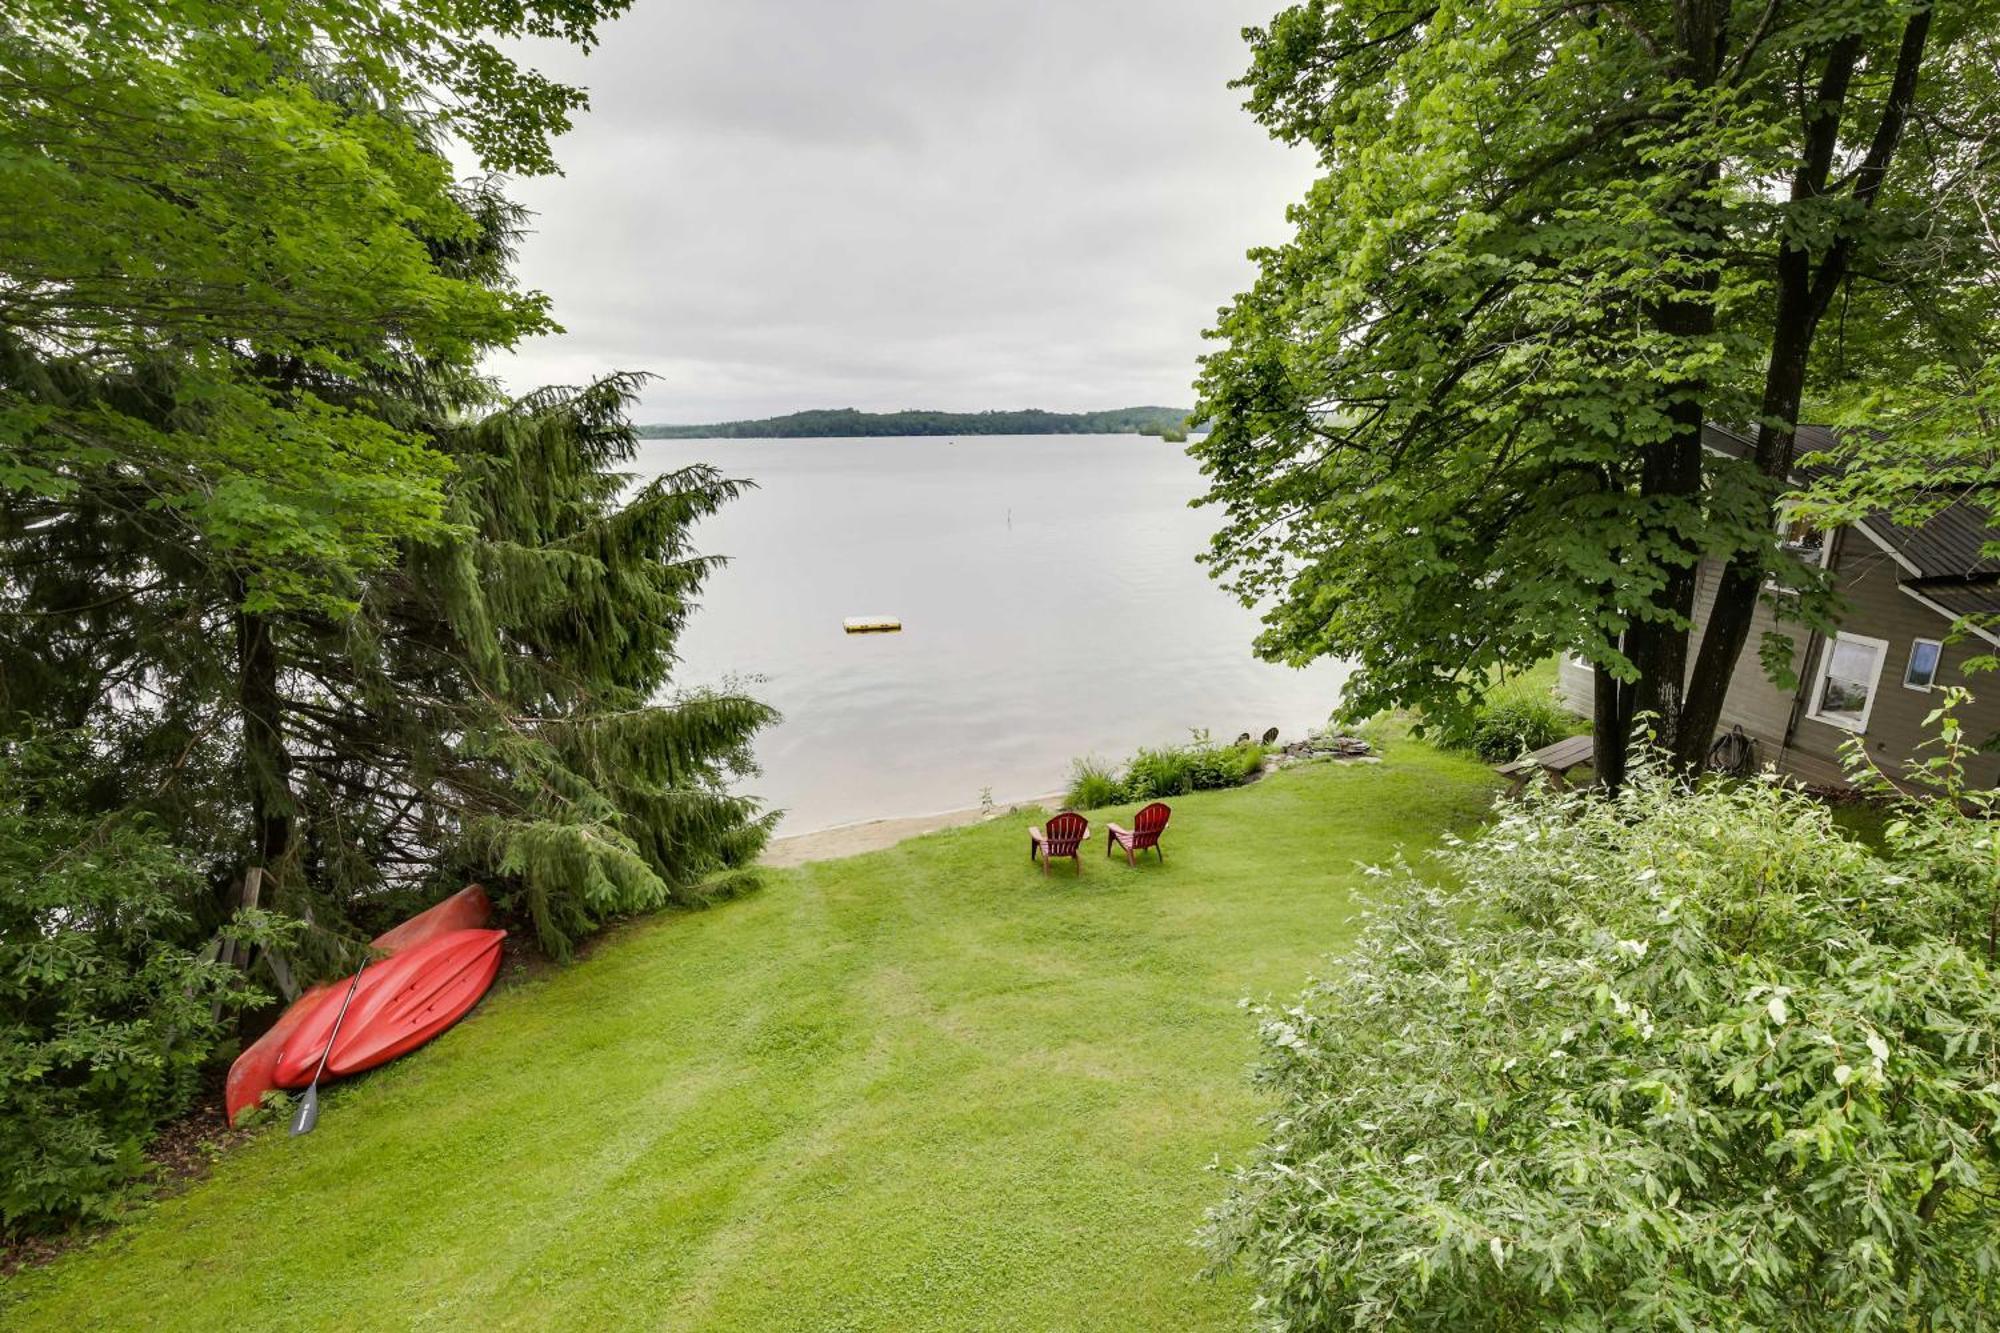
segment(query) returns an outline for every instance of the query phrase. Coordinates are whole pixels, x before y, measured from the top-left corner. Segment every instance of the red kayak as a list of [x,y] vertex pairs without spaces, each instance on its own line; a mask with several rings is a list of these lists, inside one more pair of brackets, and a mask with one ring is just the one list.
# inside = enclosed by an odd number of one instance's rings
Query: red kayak
[[[483,928],[492,910],[482,889],[472,886],[374,939],[373,948],[390,956],[370,963],[363,969],[326,1066],[326,1077],[352,1074],[395,1058],[437,1036],[471,1009],[490,986],[499,968],[504,931]],[[272,1088],[299,1088],[310,1084],[349,988],[351,977],[313,988],[287,1009],[274,1026],[235,1061],[226,1081],[225,1107],[230,1122]]]

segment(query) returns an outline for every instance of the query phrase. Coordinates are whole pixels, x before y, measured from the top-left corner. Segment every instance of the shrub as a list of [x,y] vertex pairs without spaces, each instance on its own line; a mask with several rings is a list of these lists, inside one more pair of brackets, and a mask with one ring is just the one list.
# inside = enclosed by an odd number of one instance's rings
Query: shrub
[[1576,733],[1578,720],[1542,691],[1496,693],[1475,708],[1467,722],[1448,731],[1443,738],[1445,747],[1471,753],[1485,763],[1505,763]]
[[1262,744],[1252,741],[1226,745],[1195,745],[1186,750],[1189,766],[1189,777],[1194,790],[1215,789],[1242,785],[1262,770],[1266,754]]
[[1179,795],[1195,790],[1194,777],[1196,766],[1189,747],[1142,748],[1129,762],[1126,775],[1128,798],[1134,801],[1147,801]]
[[1251,1269],[1271,1328],[1661,1328],[1989,1327],[2000,1302],[2000,1223],[1989,1202],[2000,1188],[2000,999],[1988,926],[1996,901],[1989,825],[1946,800],[1890,827],[1883,857],[1838,833],[1824,807],[1770,780],[1711,784],[1691,793],[1645,763],[1616,799],[1535,792],[1471,843],[1447,848],[1437,877],[1397,868],[1394,889],[1341,967],[1288,1007],[1259,1006],[1263,1080],[1279,1097],[1268,1141],[1236,1172],[1205,1233],[1217,1261]]
[[1074,760],[1066,801],[1072,808],[1087,809],[1168,798],[1194,791],[1231,787],[1246,783],[1262,769],[1266,752],[1262,745],[1251,740],[1222,745],[1210,741],[1205,731],[1196,730],[1190,744],[1142,749],[1127,763],[1122,775],[1103,761],[1091,756]]
[[0,1232],[17,1233],[108,1213],[121,1186],[144,1168],[144,1144],[158,1123],[186,1108],[220,1031],[213,1008],[243,1003],[235,969],[202,959],[187,945],[194,931],[187,906],[199,880],[155,831],[137,817],[85,815],[76,775],[88,768],[88,753],[76,742],[33,741],[0,750],[0,1127]]
[[1068,806],[1080,810],[1096,809],[1121,804],[1126,800],[1125,788],[1114,769],[1107,763],[1093,756],[1086,756],[1073,761],[1069,788],[1065,799]]

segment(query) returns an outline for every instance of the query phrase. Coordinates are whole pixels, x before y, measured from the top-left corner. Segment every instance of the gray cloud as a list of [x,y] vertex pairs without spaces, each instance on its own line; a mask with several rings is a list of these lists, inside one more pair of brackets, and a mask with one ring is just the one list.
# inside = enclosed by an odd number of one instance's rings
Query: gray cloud
[[1203,326],[1251,274],[1242,252],[1285,235],[1284,206],[1304,190],[1311,162],[1268,141],[1226,86],[1246,61],[1238,30],[1273,13],[1277,0],[684,0],[641,0],[588,59],[561,48],[530,53],[545,70],[591,88],[594,107],[558,148],[565,177],[517,183],[516,194],[539,215],[521,253],[521,279],[551,294],[566,335],[538,340],[493,365],[512,388],[578,380],[611,368],[655,371],[640,419],[691,422],[824,406],[1079,409],[1142,402],[1186,403]]

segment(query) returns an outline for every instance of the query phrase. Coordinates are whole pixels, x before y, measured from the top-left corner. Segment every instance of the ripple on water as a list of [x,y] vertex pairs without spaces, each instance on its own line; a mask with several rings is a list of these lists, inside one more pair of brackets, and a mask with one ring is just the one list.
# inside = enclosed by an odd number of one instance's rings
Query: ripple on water
[[[684,640],[679,684],[715,683],[731,675],[762,675],[756,692],[787,715],[757,746],[764,773],[747,787],[787,811],[785,832],[975,804],[983,787],[1003,799],[1059,787],[1075,755],[1114,757],[1206,727],[1222,738],[1275,724],[1290,734],[1325,720],[1348,670],[1330,661],[1300,671],[1256,661],[1249,648],[1258,623],[1194,563],[1215,522],[1214,512],[1187,507],[1202,485],[1196,466],[1177,447],[1132,436],[1055,436],[938,440],[646,441],[636,468],[645,475],[702,460],[759,485],[697,531],[698,546],[732,561],[714,577]],[[903,633],[847,636],[840,629],[846,615],[900,616]]]

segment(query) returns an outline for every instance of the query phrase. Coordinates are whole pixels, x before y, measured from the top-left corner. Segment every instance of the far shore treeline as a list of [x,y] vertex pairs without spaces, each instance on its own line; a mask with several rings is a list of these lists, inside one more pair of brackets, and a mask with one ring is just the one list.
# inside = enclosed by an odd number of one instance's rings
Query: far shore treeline
[[1184,439],[1190,415],[1189,410],[1157,406],[1141,406],[1080,413],[1064,413],[1033,409],[969,413],[920,410],[873,413],[850,408],[809,410],[772,418],[693,425],[648,425],[637,428],[640,437],[660,439],[749,438],[809,438],[887,436],[1091,434],[1145,434]]

